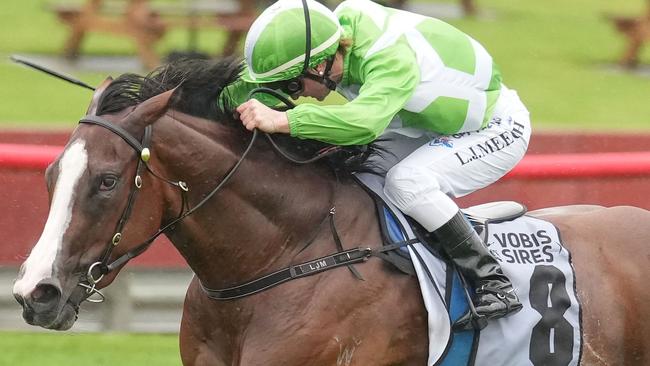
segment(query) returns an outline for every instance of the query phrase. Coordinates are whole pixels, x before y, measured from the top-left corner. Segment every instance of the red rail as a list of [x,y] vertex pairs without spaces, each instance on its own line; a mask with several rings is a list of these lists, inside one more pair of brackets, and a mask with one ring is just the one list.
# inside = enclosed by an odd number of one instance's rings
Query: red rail
[[[641,176],[650,175],[650,152],[610,152],[606,153],[587,153],[528,155],[504,178],[517,179],[546,179],[569,178],[609,177],[620,176]],[[61,153],[64,147],[47,145],[0,144],[0,168],[25,169],[30,170],[43,169]]]
[[650,152],[610,152],[606,153],[582,153],[560,154],[527,155],[505,178],[530,179],[586,178],[600,177],[643,176],[650,176]]
[[45,169],[49,163],[53,161],[63,150],[62,146],[40,145],[12,144],[0,144],[0,168],[24,169],[28,170],[41,169]]
[[[650,209],[650,201],[643,198],[647,183],[646,177],[650,177],[650,152],[608,153],[585,153],[528,155],[505,177],[507,181],[502,184],[495,184],[491,193],[477,193],[465,201],[464,206],[495,200],[501,200],[505,197],[526,202],[536,208],[562,204],[582,203],[587,202],[609,206],[624,204],[638,205]],[[47,215],[47,195],[44,188],[34,189],[35,181],[42,185],[42,170],[63,151],[63,146],[4,144],[0,143],[0,177],[14,185],[15,189],[0,195],[0,210],[11,210],[12,214],[0,222],[0,229],[11,241],[6,250],[0,251],[0,265],[17,265],[23,260],[42,229],[43,220]],[[171,246],[165,238],[160,238],[158,243],[135,261],[134,265],[162,268],[186,266],[184,260]],[[624,184],[615,179],[590,179],[581,183],[579,192],[573,189],[575,185],[571,179],[596,178],[638,177],[642,179],[625,179]],[[585,192],[596,192],[607,189],[608,194],[585,196]],[[552,198],[544,194],[554,188]],[[555,183],[550,179],[559,179]]]

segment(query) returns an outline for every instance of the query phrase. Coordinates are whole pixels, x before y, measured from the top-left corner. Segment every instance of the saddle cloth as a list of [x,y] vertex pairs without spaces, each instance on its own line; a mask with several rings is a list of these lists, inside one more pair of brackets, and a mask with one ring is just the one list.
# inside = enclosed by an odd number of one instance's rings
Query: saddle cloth
[[[551,223],[528,216],[522,216],[513,220],[495,223],[486,222],[481,231],[489,250],[501,265],[504,273],[511,279],[524,308],[514,315],[489,322],[487,327],[480,331],[452,331],[451,324],[468,310],[468,300],[455,268],[431,252],[420,243],[408,245],[407,250],[417,276],[428,315],[429,337],[429,355],[427,365],[457,366],[532,365],[579,365],[581,353],[581,332],[580,311],[570,253],[561,243],[558,231]],[[383,196],[383,178],[372,174],[357,174],[356,178],[376,200],[385,216],[380,218],[390,244],[417,238],[407,219]],[[464,211],[471,214],[477,211],[470,208]]]

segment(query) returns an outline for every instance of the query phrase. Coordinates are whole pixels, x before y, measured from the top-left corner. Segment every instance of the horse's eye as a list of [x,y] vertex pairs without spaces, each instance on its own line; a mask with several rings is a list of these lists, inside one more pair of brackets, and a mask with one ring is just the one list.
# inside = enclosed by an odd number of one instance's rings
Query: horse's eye
[[100,190],[103,191],[108,191],[114,189],[117,184],[118,180],[119,179],[115,176],[111,175],[107,175],[103,177],[102,177],[101,181]]

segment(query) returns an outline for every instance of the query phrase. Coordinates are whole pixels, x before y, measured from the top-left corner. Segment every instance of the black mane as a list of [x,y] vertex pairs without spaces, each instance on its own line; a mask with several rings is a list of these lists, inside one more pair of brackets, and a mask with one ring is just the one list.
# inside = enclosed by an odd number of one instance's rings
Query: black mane
[[[223,98],[222,94],[227,86],[238,80],[243,66],[241,59],[229,57],[219,60],[193,59],[179,59],[159,67],[145,76],[129,73],[121,75],[111,83],[103,93],[98,104],[97,115],[110,114],[138,104],[154,96],[177,87],[180,87],[171,102],[170,108],[194,116],[224,123],[230,123],[237,128],[244,128],[233,116],[234,106],[228,104],[228,98]],[[365,171],[377,173],[377,169],[365,162],[372,153],[384,153],[372,145],[348,147],[325,159],[334,170],[346,173],[357,171]],[[330,145],[314,140],[302,140],[279,134],[273,137],[286,151],[301,158],[309,158]]]
[[138,104],[154,96],[171,89],[179,87],[179,96],[171,101],[171,108],[191,115],[215,121],[232,121],[232,106],[223,104],[225,99],[220,98],[224,88],[236,81],[242,69],[242,61],[236,58],[225,58],[215,61],[200,59],[182,59],[160,66],[146,76],[129,73],[121,75],[109,85],[102,95],[97,110],[98,115],[113,113]]

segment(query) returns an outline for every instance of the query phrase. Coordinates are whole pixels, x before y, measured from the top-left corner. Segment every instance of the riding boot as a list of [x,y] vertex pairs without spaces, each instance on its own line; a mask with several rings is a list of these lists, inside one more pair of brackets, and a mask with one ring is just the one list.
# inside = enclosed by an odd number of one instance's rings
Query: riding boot
[[481,328],[487,326],[487,320],[499,318],[518,312],[522,307],[511,282],[503,272],[500,265],[490,254],[486,245],[460,211],[441,227],[432,233],[435,239],[439,242],[443,249],[447,253],[464,277],[475,290],[476,295],[473,302],[475,306],[474,314],[470,311],[457,320],[453,329],[470,329]]

